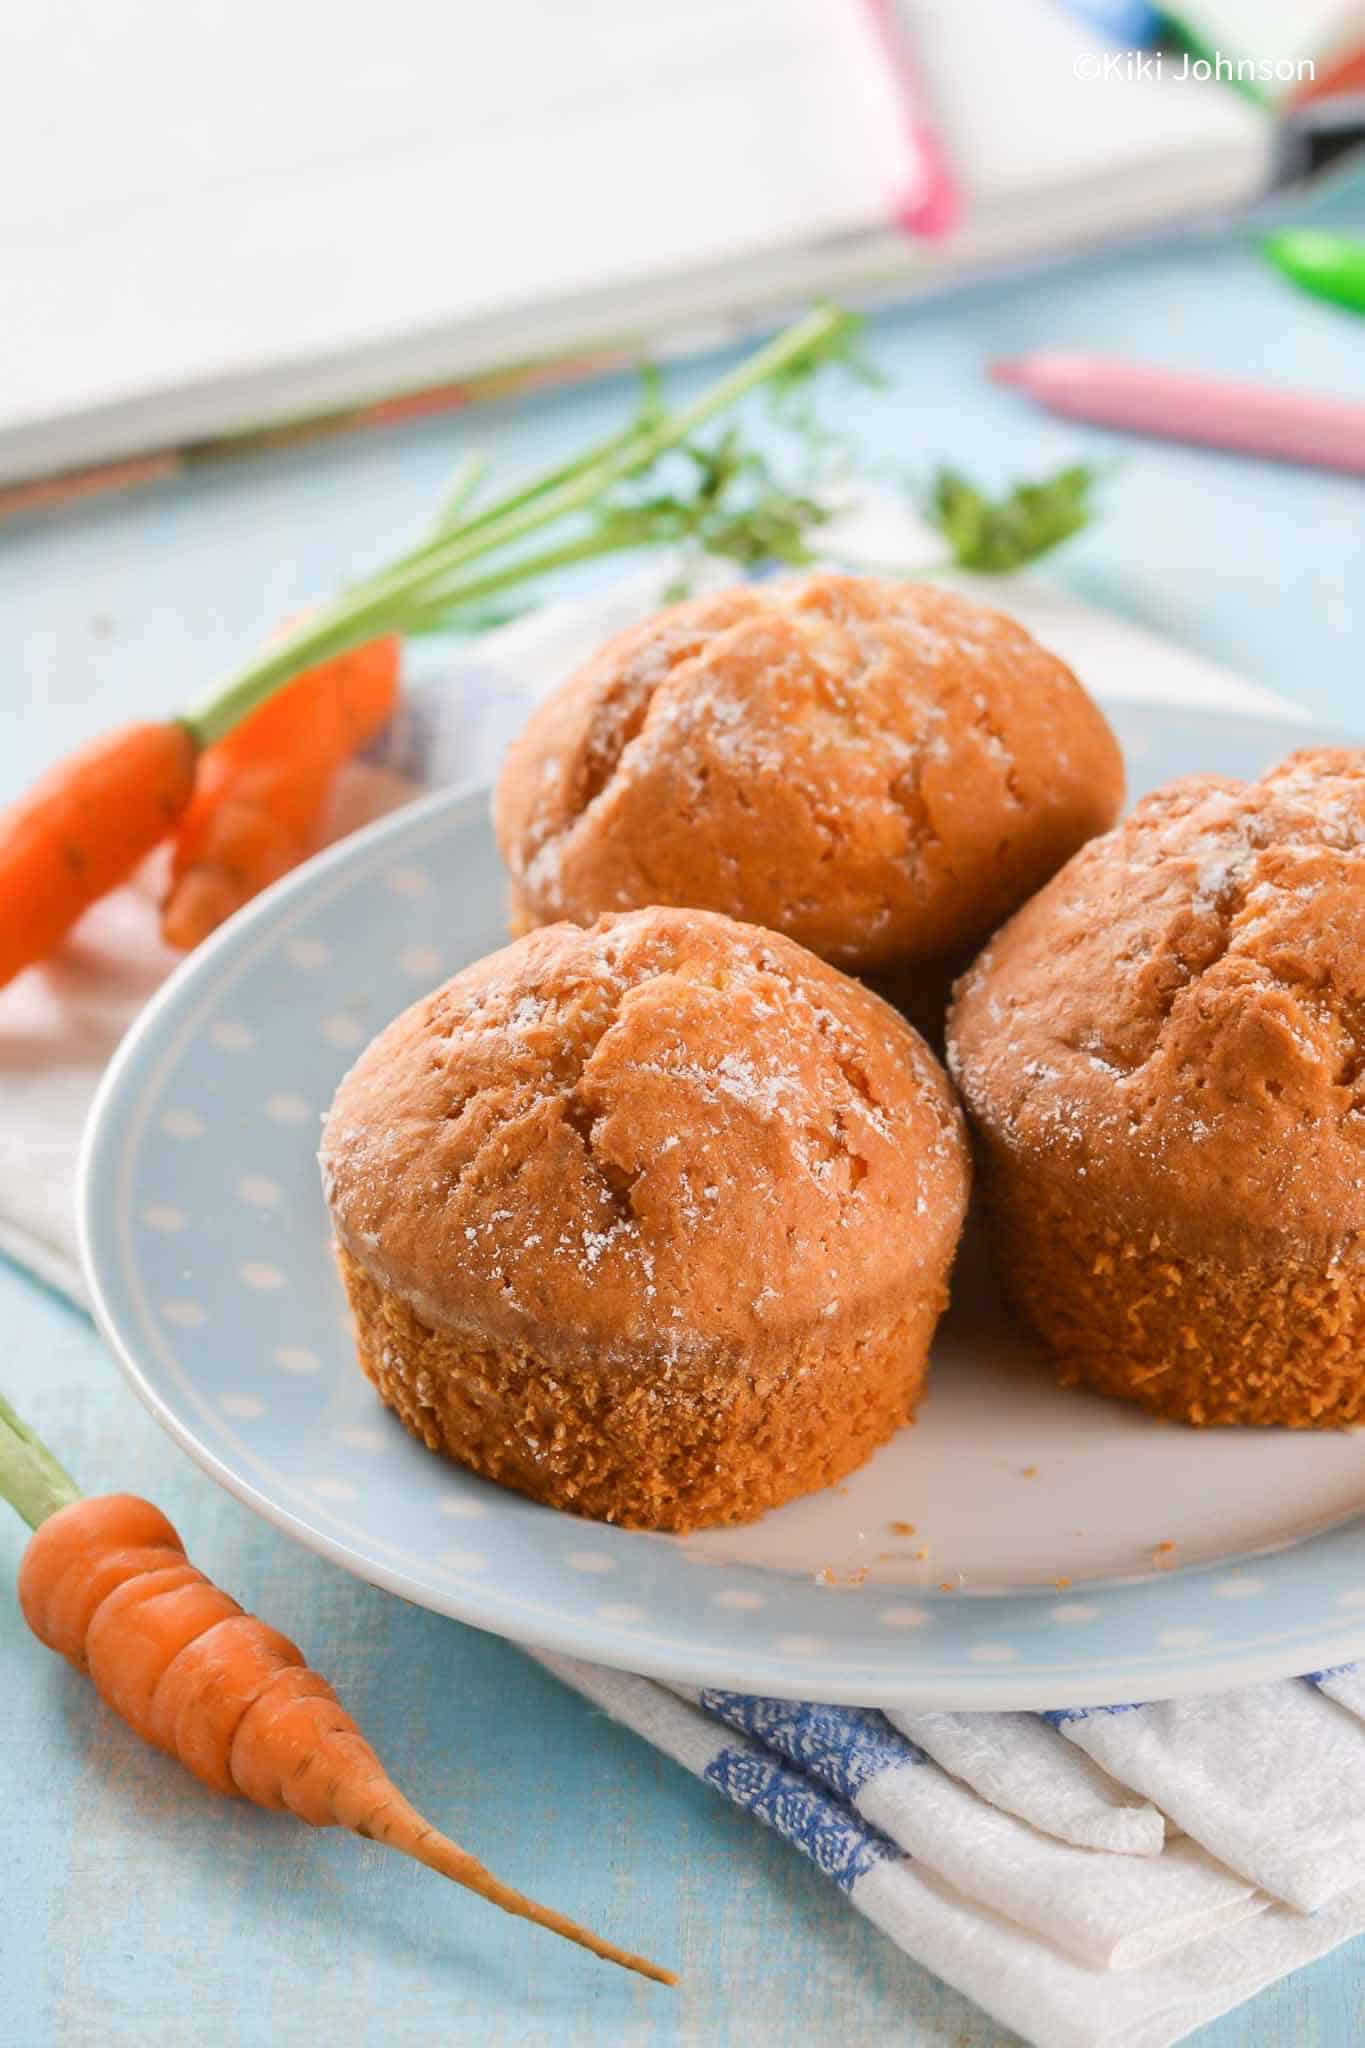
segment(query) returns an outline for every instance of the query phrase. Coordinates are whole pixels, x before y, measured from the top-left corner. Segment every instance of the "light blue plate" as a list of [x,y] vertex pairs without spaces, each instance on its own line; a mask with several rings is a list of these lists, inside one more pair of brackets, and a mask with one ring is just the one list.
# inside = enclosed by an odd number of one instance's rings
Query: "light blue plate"
[[[359,1047],[401,1007],[504,938],[502,878],[480,793],[428,799],[310,863],[241,915],[178,972],[126,1041],[105,1080],[87,1137],[81,1196],[84,1261],[101,1324],[139,1395],[201,1466],[271,1521],[354,1572],[415,1601],[523,1641],[662,1676],[791,1696],[990,1708],[1095,1704],[1221,1687],[1317,1668],[1365,1653],[1365,1439],[1348,1433],[1196,1432],[1160,1427],[1124,1405],[1055,1389],[1046,1370],[998,1320],[989,1269],[968,1262],[920,1419],[848,1484],[741,1530],[681,1541],[598,1526],[534,1505],[426,1452],[379,1405],[353,1359],[314,1158],[320,1114]],[[1200,767],[1250,776],[1314,733],[1261,720],[1123,704],[1111,709],[1139,789]]]

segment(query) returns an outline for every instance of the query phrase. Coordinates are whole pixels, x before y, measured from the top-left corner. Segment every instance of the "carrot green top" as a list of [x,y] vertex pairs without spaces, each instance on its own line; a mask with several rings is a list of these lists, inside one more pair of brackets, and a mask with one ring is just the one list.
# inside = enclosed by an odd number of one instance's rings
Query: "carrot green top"
[[0,1395],[0,1493],[32,1528],[37,1528],[42,1521],[62,1507],[82,1497],[80,1489],[33,1430],[21,1419],[7,1401]]

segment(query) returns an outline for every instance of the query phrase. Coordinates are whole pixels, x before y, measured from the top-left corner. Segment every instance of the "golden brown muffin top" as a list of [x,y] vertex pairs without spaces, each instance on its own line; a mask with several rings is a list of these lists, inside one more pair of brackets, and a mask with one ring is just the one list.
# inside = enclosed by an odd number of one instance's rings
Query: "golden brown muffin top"
[[367,1269],[432,1322],[514,1341],[684,1352],[697,1345],[775,1346],[822,1328],[834,1336],[941,1283],[961,1224],[968,1173],[962,1122],[945,1075],[920,1038],[881,1000],[782,937],[707,914],[654,908],[580,927],[549,926],[472,965],[402,1014],[375,1039],[340,1085],[325,1124],[321,1162],[338,1239]]
[[1119,828],[1089,845],[997,935],[959,984],[949,1024],[950,1062],[970,1110],[994,1140],[1015,1151],[1064,1154],[1078,1175],[1078,1201],[1089,1170],[1102,1184],[1100,1220],[1159,1232],[1165,1214],[1222,1247],[1274,1232],[1326,1251],[1365,1226],[1365,750],[1300,750],[1254,784],[1201,775],[1176,781],[1142,800]]
[[498,838],[528,920],[578,919],[650,903],[696,904],[783,931],[837,964],[855,969],[938,956],[986,933],[1119,811],[1123,785],[1121,754],[1104,718],[1069,670],[1012,620],[945,590],[866,577],[814,574],[725,590],[678,605],[612,639],[535,712],[505,760],[494,805]]

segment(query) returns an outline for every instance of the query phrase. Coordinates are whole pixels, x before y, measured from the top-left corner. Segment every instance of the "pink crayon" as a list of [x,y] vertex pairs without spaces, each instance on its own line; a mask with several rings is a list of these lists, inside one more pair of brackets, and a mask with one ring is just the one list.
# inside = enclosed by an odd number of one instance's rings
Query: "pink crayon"
[[889,66],[896,93],[902,134],[920,175],[914,190],[894,196],[891,209],[895,223],[909,233],[931,239],[947,235],[958,223],[961,201],[939,136],[925,104],[921,82],[907,46],[903,23],[898,19],[891,0],[863,0],[885,63]]
[[1099,356],[1047,352],[994,363],[989,372],[995,381],[1016,387],[1055,414],[1135,433],[1224,448],[1237,452],[1365,474],[1365,404],[1129,363]]

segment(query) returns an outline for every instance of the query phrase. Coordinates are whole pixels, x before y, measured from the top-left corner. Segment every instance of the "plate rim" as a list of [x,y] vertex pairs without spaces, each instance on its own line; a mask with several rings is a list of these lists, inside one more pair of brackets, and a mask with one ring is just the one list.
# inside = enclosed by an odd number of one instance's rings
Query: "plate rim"
[[[1254,1684],[1365,1657],[1365,1617],[1318,1639],[1293,1667],[1271,1641],[1201,1659],[1198,1649],[1158,1674],[1142,1668],[1056,1682],[1006,1665],[963,1668],[953,1680],[918,1676],[909,1636],[888,1643],[888,1669],[853,1677],[845,1664],[753,1651],[748,1675],[738,1679],[720,1670],[705,1643],[651,1651],[649,1641],[584,1613],[578,1621],[515,1623],[502,1614],[496,1589],[466,1582],[446,1589],[416,1582],[403,1570],[312,1523],[221,1456],[153,1380],[120,1324],[101,1267],[101,1169],[105,1147],[117,1136],[116,1113],[127,1076],[191,989],[212,987],[218,963],[277,921],[296,899],[309,899],[340,869],[365,866],[388,841],[402,843],[439,818],[456,830],[488,815],[489,785],[467,782],[421,796],[325,849],[255,898],[174,969],[125,1033],[101,1078],[83,1129],[76,1181],[76,1219],[81,1264],[96,1325],[136,1396],[164,1430],[214,1482],[283,1533],[371,1585],[523,1645],[672,1681],[859,1705],[903,1704],[970,1711],[1037,1710],[1064,1704],[1084,1708],[1135,1697],[1172,1698]],[[1361,744],[1360,740],[1304,718],[1112,696],[1106,701],[1175,718],[1188,715],[1294,737],[1294,744]],[[1052,1589],[1020,1589],[1005,1595],[969,1596],[890,1587],[878,1589],[927,1607],[988,1598],[1020,1607],[1056,1604]],[[1164,1574],[1168,1587],[1236,1568],[1234,1560]],[[1285,1555],[1304,1555],[1362,1517],[1295,1543]],[[1116,1602],[1124,1589],[1103,1581],[1072,1596]]]

